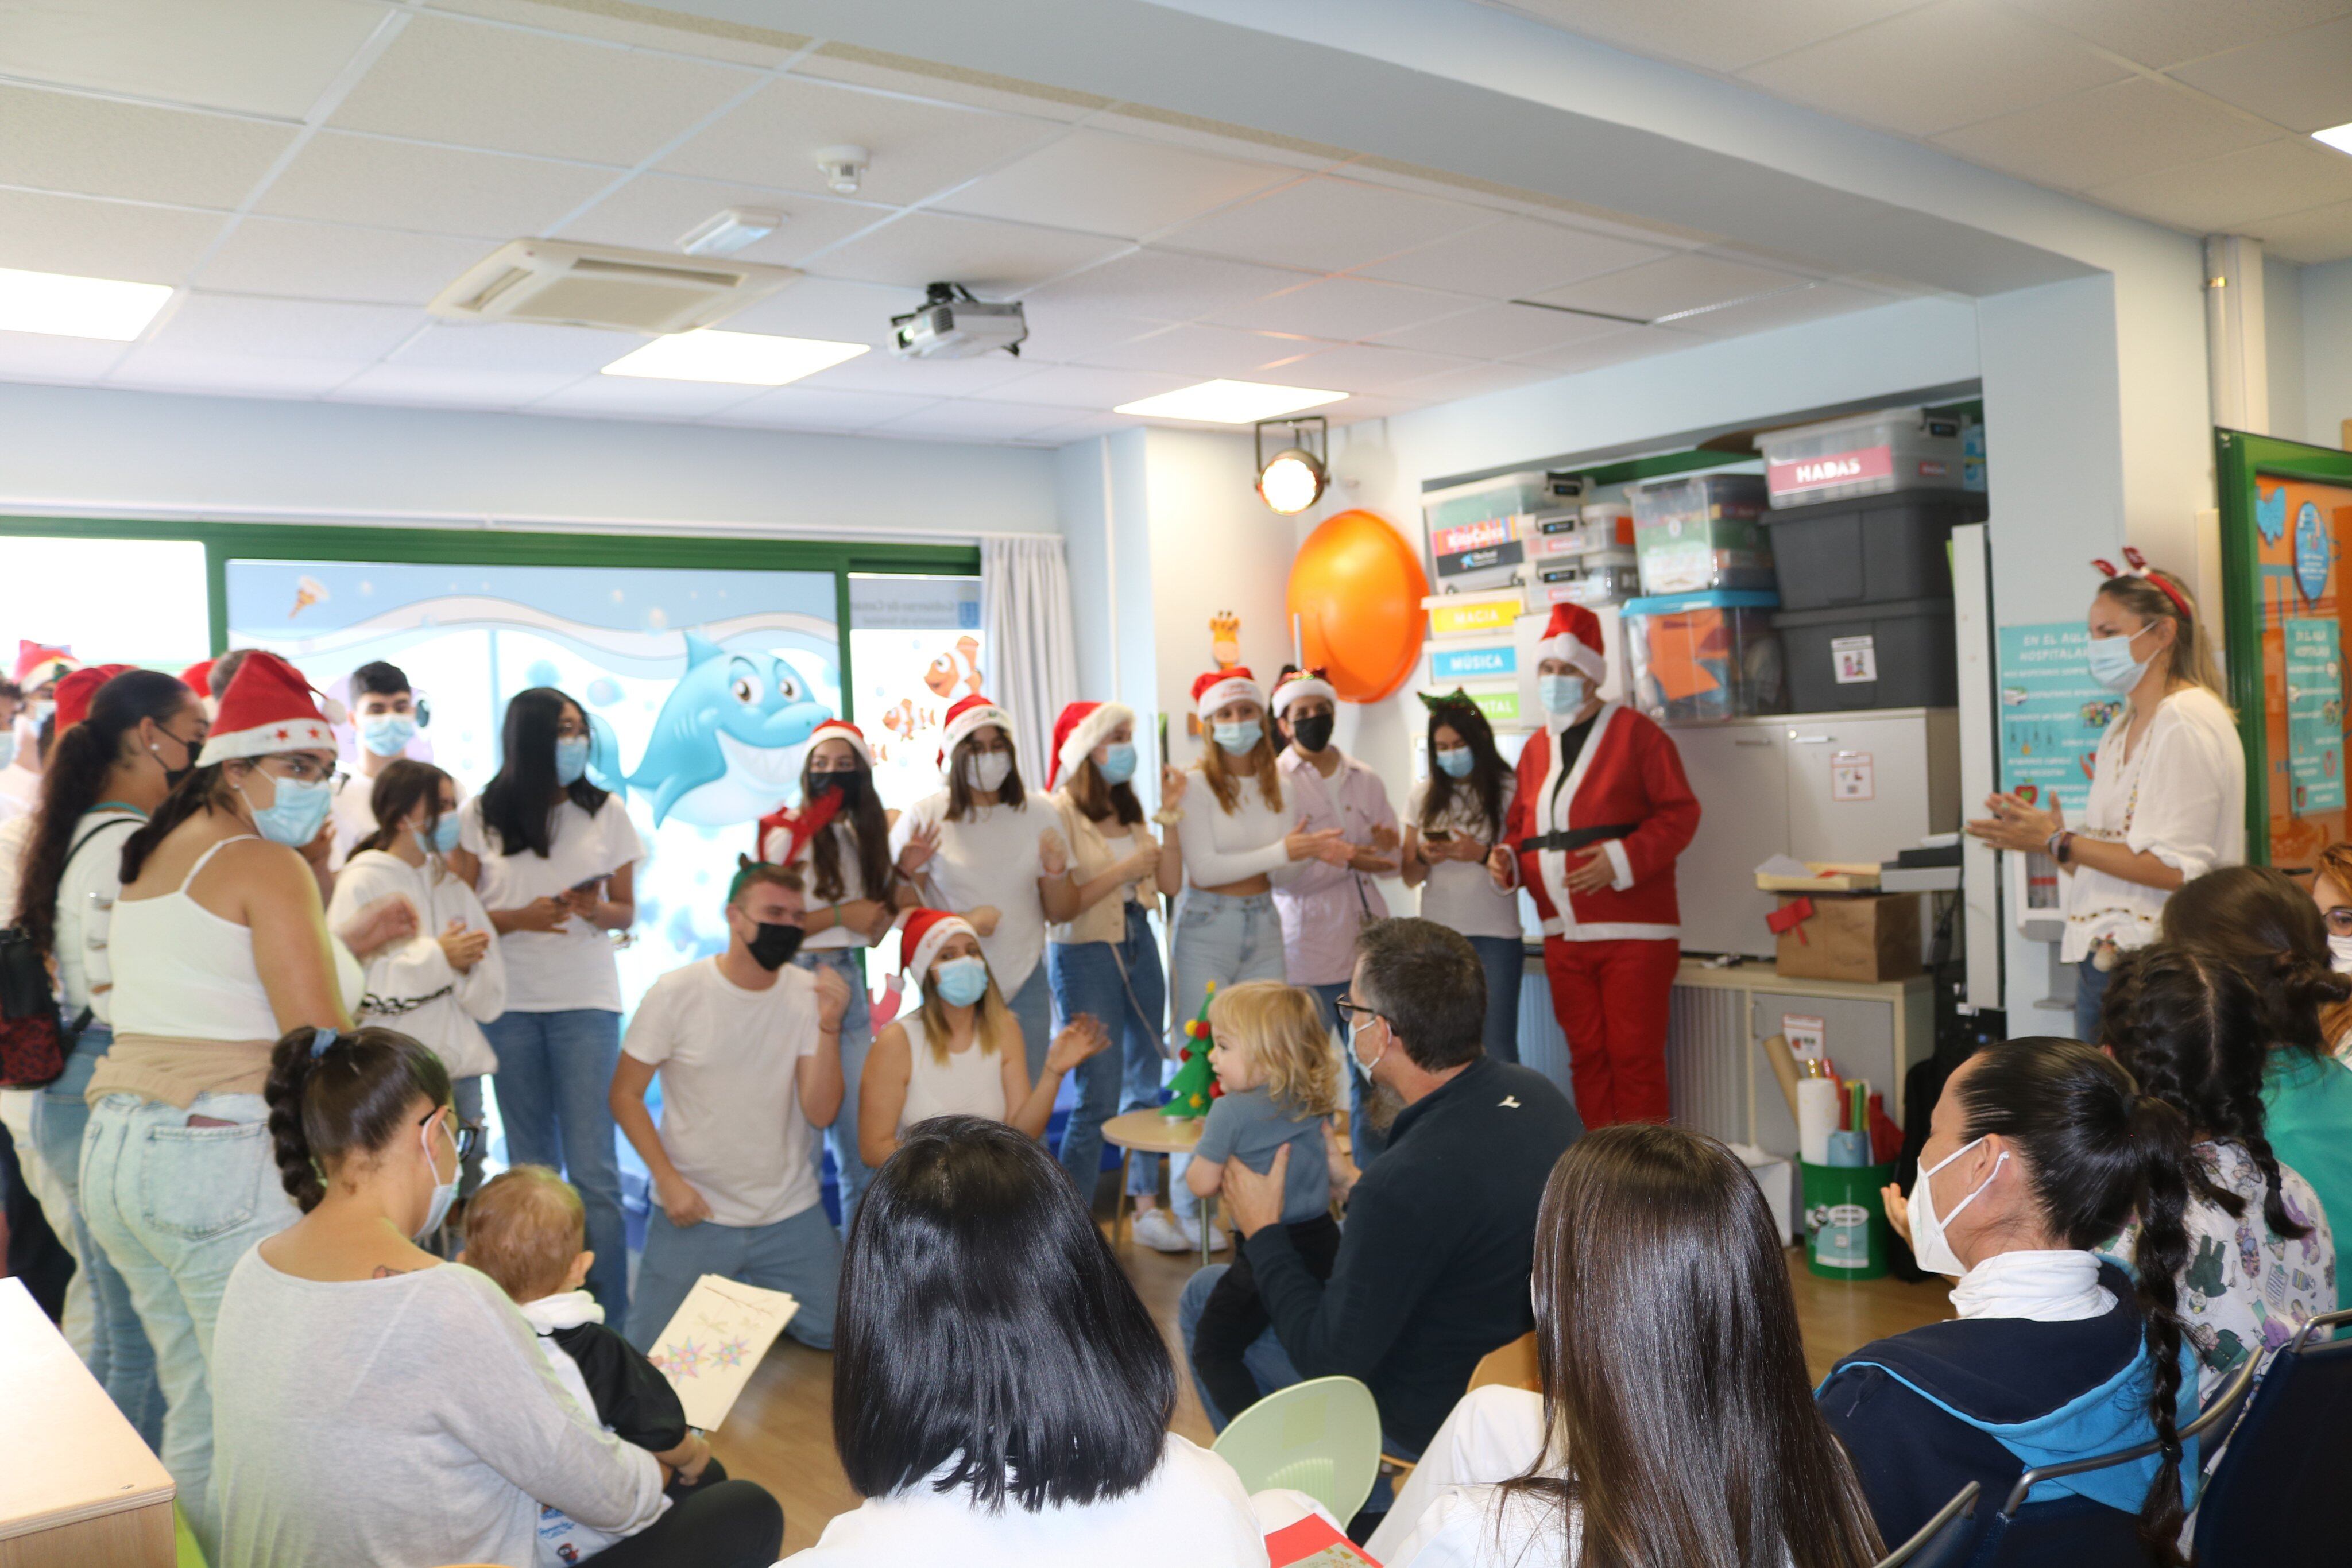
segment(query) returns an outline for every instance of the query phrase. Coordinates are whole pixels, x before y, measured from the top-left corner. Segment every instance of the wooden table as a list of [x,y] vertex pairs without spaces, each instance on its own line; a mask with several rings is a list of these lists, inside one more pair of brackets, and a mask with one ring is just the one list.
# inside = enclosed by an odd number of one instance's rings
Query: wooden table
[[[1154,1110],[1139,1110],[1112,1117],[1102,1125],[1104,1141],[1122,1151],[1120,1187],[1114,1213],[1113,1245],[1122,1241],[1129,1201],[1127,1178],[1135,1155],[1189,1155],[1198,1144],[1205,1123],[1205,1117],[1168,1117]],[[1203,1199],[1201,1218],[1202,1265],[1210,1263],[1215,1199]],[[1171,1197],[1176,1178],[1171,1169]]]
[[0,1422],[0,1568],[173,1568],[176,1558],[173,1479],[22,1286],[14,1278],[0,1280],[0,1383],[9,1416]]

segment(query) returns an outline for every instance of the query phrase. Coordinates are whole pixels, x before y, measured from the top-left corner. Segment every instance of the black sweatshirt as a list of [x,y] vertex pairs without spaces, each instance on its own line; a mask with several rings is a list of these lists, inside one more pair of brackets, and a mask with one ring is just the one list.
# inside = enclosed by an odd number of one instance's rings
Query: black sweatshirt
[[1248,1239],[1244,1249],[1280,1343],[1302,1377],[1349,1375],[1370,1385],[1391,1442],[1419,1455],[1464,1392],[1478,1359],[1533,1328],[1529,1290],[1536,1218],[1549,1175],[1579,1125],[1567,1099],[1549,1080],[1529,1069],[1482,1056],[1439,1089],[1398,1114],[1386,1149],[1362,1176],[1349,1199],[1339,1252],[1328,1284],[1313,1278],[1281,1225],[1265,1227]]
[[678,1394],[645,1354],[601,1322],[583,1322],[551,1331],[549,1337],[572,1358],[594,1404],[593,1416],[624,1441],[657,1455],[674,1449],[686,1440],[688,1425]]

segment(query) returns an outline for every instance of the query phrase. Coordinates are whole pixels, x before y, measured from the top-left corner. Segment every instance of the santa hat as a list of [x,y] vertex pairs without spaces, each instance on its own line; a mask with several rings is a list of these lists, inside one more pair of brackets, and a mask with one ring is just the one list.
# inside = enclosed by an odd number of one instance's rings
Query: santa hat
[[1265,695],[1246,666],[1234,667],[1205,674],[1194,681],[1192,690],[1197,715],[1205,723],[1217,709],[1234,702],[1246,700],[1265,707]]
[[945,943],[957,935],[971,936],[977,942],[978,935],[974,927],[960,915],[935,909],[920,908],[908,911],[900,924],[902,974],[919,984],[923,983]]
[[797,862],[810,841],[836,817],[844,800],[839,790],[829,790],[803,808],[782,807],[757,821],[754,859],[786,867]]
[[126,664],[109,664],[77,669],[59,679],[56,692],[55,728],[58,734],[87,718],[90,706],[99,689],[116,676],[136,667]]
[[948,709],[943,725],[938,763],[944,770],[948,757],[960,743],[982,727],[994,726],[1003,729],[1010,745],[1013,735],[1013,725],[1010,714],[982,695],[975,694],[963,698]]
[[205,768],[227,759],[248,758],[299,750],[337,751],[337,741],[331,726],[341,718],[341,705],[323,698],[292,665],[277,654],[256,650],[247,653],[220,700],[213,727],[197,762]]
[[1597,685],[1606,678],[1605,645],[1600,621],[1591,609],[1570,601],[1555,604],[1538,646],[1538,660],[1563,660],[1583,674]]
[[840,717],[827,718],[813,731],[809,738],[809,748],[829,739],[838,739],[845,742],[870,770],[876,761],[870,747],[858,727]]
[[200,697],[208,697],[212,695],[209,678],[214,661],[209,658],[188,665],[181,674],[180,679]]
[[26,693],[81,667],[67,647],[45,645],[21,639],[15,674],[16,683]]
[[1050,790],[1056,786],[1060,771],[1066,768],[1075,769],[1080,760],[1104,743],[1108,736],[1123,724],[1133,724],[1136,716],[1131,708],[1118,703],[1076,702],[1066,706],[1055,724],[1053,737],[1055,752],[1049,768],[1046,788]]
[[1272,694],[1272,709],[1277,716],[1286,715],[1289,706],[1302,698],[1319,697],[1337,705],[1339,697],[1324,671],[1319,669],[1289,670],[1278,678]]

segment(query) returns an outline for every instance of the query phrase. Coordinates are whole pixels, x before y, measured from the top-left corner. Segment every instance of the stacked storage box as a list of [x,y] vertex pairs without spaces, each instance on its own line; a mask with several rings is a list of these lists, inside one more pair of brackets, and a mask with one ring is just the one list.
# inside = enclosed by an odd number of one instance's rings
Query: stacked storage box
[[1538,514],[1531,517],[1530,554],[1534,557],[1534,609],[1559,602],[1578,602],[1594,608],[1621,603],[1640,592],[1633,516],[1625,502],[1611,502]]
[[1770,623],[1777,605],[1770,541],[1759,521],[1768,506],[1764,479],[1755,475],[1698,474],[1643,483],[1630,489],[1643,595],[1623,606],[1633,700],[1643,712],[1659,720],[1712,720],[1780,711],[1783,696],[1780,645]]
[[1764,479],[1755,475],[1700,474],[1646,482],[1630,490],[1643,592],[1651,596],[1713,591],[1764,591],[1774,587],[1770,541],[1758,521],[1768,508]]

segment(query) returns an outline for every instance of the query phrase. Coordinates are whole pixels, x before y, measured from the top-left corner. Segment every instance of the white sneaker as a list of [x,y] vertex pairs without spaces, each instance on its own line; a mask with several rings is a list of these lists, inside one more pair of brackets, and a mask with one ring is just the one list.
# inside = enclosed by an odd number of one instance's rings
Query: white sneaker
[[1160,1252],[1181,1253],[1198,1248],[1197,1236],[1188,1239],[1184,1231],[1165,1207],[1155,1207],[1136,1217],[1131,1229],[1135,1241]]
[[[1179,1222],[1189,1240],[1189,1249],[1198,1249],[1202,1242],[1202,1220],[1196,1216],[1180,1218]],[[1212,1227],[1209,1249],[1212,1253],[1227,1249],[1229,1244],[1224,1230]]]

